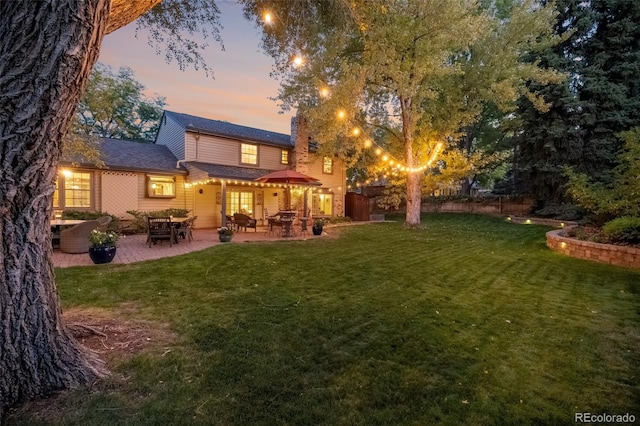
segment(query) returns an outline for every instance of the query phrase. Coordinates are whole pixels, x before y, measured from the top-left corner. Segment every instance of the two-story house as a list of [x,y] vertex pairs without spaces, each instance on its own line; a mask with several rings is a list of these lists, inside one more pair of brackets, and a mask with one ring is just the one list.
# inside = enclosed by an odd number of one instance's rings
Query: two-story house
[[[304,196],[311,216],[344,216],[344,203],[346,172],[344,162],[337,158],[317,155],[302,117],[293,117],[291,135],[282,134],[165,110],[154,145],[106,138],[100,146],[106,169],[98,169],[88,164],[80,164],[72,168],[70,163],[61,163],[54,209],[99,210],[125,218],[128,210],[148,211],[169,208],[185,208],[198,216],[197,227],[214,227],[222,225],[223,216],[243,212],[259,220],[285,208],[285,191],[289,190],[291,208],[303,214]],[[292,185],[288,188],[280,184],[260,184],[256,179],[274,171],[292,169],[318,179],[319,185],[311,187]]]

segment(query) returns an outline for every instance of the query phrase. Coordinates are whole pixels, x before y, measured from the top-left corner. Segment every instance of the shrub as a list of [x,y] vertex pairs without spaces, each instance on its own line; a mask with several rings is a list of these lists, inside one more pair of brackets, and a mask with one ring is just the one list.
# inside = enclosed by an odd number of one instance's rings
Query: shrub
[[640,217],[635,217],[625,216],[613,220],[606,223],[603,228],[603,231],[606,236],[613,241],[634,244],[640,243]]
[[351,222],[351,218],[349,217],[340,216],[336,216],[334,217],[330,217],[319,219],[317,220],[321,220],[321,224],[324,223],[331,224],[346,223]]
[[581,219],[584,215],[584,210],[580,207],[570,203],[563,203],[561,204],[550,204],[541,209],[535,211],[535,215],[545,218],[552,218],[560,220],[571,220],[573,221]]
[[169,209],[145,212],[146,211],[130,210],[126,212],[134,217],[131,223],[131,227],[140,233],[147,232],[147,217],[165,217],[169,216],[178,217],[188,217],[190,210],[186,209],[169,208]]
[[119,227],[119,218],[106,212],[96,211],[63,210],[62,213],[62,219],[79,220],[94,220],[100,217],[105,216],[110,216],[112,219],[108,227],[108,230],[117,231]]

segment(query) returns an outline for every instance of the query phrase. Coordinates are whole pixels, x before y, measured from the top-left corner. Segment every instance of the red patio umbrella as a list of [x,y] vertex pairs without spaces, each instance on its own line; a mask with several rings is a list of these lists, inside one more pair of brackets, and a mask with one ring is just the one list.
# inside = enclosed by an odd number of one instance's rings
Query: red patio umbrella
[[[268,174],[254,180],[261,183],[278,183],[288,185],[306,185],[310,186],[315,185],[321,185],[320,181],[317,179],[294,170],[286,169],[288,170],[279,170]],[[290,204],[291,198],[290,193],[290,189],[287,185],[286,190],[286,199],[285,201],[287,210],[290,210]],[[306,195],[305,197],[305,213],[306,215]]]
[[274,183],[297,184],[320,184],[318,179],[309,176],[296,171],[287,169],[288,170],[280,170],[270,173],[259,178],[255,179],[255,181],[263,183]]

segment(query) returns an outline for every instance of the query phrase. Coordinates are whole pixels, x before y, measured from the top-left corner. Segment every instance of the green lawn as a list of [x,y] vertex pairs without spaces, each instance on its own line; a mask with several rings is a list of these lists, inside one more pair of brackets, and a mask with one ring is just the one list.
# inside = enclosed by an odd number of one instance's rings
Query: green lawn
[[[575,412],[622,414],[629,412],[640,418],[640,272],[563,257],[545,248],[545,227],[510,224],[500,219],[471,215],[425,215],[423,230],[405,230],[400,222],[346,227],[339,239],[221,245],[198,253],[139,264],[57,269],[58,288],[65,308],[100,308],[120,312],[123,306],[137,306],[120,314],[168,324],[180,337],[167,353],[160,347],[115,365],[113,377],[90,391],[74,391],[63,402],[62,424],[147,424],[294,425],[573,424]],[[10,422],[31,424],[36,420],[23,416]]]

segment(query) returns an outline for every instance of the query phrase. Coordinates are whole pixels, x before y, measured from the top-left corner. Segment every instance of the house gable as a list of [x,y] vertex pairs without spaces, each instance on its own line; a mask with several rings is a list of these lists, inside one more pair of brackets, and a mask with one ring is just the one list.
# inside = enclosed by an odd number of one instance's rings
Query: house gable
[[161,119],[161,123],[155,140],[155,144],[167,146],[169,149],[177,159],[185,159],[185,132],[186,128],[181,121],[177,120],[173,114],[165,111]]

